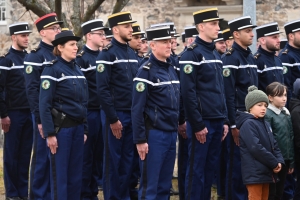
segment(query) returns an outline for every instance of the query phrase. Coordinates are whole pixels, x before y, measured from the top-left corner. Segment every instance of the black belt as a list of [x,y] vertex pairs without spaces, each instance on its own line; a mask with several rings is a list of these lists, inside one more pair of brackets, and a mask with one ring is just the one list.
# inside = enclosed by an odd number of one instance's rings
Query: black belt
[[62,128],[66,128],[78,126],[78,125],[83,124],[83,120],[79,121],[80,120],[75,120],[67,116],[66,117],[60,127]]

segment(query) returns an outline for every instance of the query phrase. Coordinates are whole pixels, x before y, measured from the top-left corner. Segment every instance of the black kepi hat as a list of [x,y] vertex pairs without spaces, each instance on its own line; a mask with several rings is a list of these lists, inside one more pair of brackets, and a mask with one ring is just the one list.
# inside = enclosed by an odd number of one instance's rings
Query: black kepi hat
[[18,23],[17,23],[9,25],[10,36],[11,35],[22,34],[26,33],[30,33],[33,31],[29,30],[29,26],[27,22],[20,22]]
[[197,24],[205,22],[213,21],[217,20],[221,20],[223,18],[219,18],[218,9],[219,8],[210,8],[208,9],[200,10],[196,12],[193,13],[194,21],[195,24]]
[[289,33],[293,33],[299,31],[300,31],[300,19],[299,19],[297,20],[296,20],[286,23],[284,26],[286,34],[287,36]]
[[104,28],[103,21],[102,19],[93,19],[95,20],[91,20],[86,22],[81,25],[82,30],[83,34],[84,35],[85,35],[90,32],[98,30],[104,30],[104,31],[108,29],[109,28],[105,27]]
[[266,24],[261,26],[259,26],[256,28],[257,38],[258,40],[261,37],[273,35],[278,34],[280,33],[279,29],[278,24],[277,22],[273,22],[273,23]]
[[147,37],[145,32],[144,31],[140,32],[142,33],[142,37],[141,40],[147,40]]
[[106,30],[105,31],[106,38],[112,38],[113,36],[111,29],[112,28],[109,28]]
[[52,41],[53,46],[57,46],[59,44],[63,44],[71,40],[79,41],[81,38],[74,35],[75,34],[71,31],[69,31],[65,30],[67,31],[62,31],[62,32],[55,35],[55,40]]
[[231,33],[229,28],[227,29],[226,29],[222,31],[223,35],[224,41],[231,39],[233,39],[233,37]]
[[141,35],[142,33],[141,28],[140,30],[140,25],[136,23],[134,23],[133,25],[132,23],[132,28],[133,30],[132,35]]
[[249,16],[242,16],[244,17],[237,18],[230,21],[228,23],[231,33],[231,34],[235,31],[237,31],[248,28],[254,28],[258,26],[252,24],[251,17]]
[[280,39],[280,49],[283,49],[285,46],[287,42],[287,40],[285,37],[284,39]]
[[186,38],[195,37],[199,34],[195,26],[188,26],[184,28],[185,34],[185,36]]
[[214,42],[222,41],[226,41],[224,39],[223,33],[224,32],[220,31],[218,33],[218,38],[213,40],[215,41]]
[[58,22],[56,13],[49,13],[51,14],[47,14],[41,17],[34,22],[34,23],[36,26],[38,30],[39,31],[40,31],[45,28],[46,28],[54,24],[60,24],[60,25],[64,23],[61,21],[59,21]]
[[185,32],[182,32],[181,34],[181,38],[183,43],[185,42]]
[[110,27],[111,28],[118,25],[130,23],[134,23],[137,21],[133,21],[131,15],[130,11],[125,11],[127,12],[119,12],[108,16],[108,20]]
[[150,28],[146,30],[147,36],[147,40],[149,41],[153,40],[154,41],[167,39],[171,39],[172,37],[171,38],[170,27],[168,26],[162,26],[160,27],[156,27]]
[[151,28],[164,26],[168,26],[170,27],[170,31],[171,35],[173,35],[175,37],[179,37],[179,35],[180,34],[176,33],[176,28],[174,24],[174,22],[166,22],[162,23],[154,24],[150,26]]

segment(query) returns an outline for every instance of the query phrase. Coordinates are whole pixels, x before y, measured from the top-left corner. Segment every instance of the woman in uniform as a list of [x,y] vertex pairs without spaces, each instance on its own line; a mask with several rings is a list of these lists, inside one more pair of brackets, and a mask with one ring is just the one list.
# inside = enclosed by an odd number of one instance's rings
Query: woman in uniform
[[51,166],[50,178],[51,182],[51,198],[55,200],[80,200],[83,154],[84,143],[87,137],[87,128],[86,124],[88,92],[87,87],[87,82],[75,60],[78,48],[77,43],[81,38],[76,37],[72,31],[63,31],[55,36],[55,40],[51,43],[55,46],[53,53],[58,57],[45,67],[41,77],[41,81],[39,103],[40,113],[44,135],[47,140],[47,144],[50,149],[49,154]]

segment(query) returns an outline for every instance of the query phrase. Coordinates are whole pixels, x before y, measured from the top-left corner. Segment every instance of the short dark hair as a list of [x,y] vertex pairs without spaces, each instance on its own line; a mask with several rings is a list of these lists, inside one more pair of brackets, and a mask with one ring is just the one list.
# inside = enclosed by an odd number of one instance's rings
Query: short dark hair
[[276,96],[282,96],[286,90],[287,93],[287,87],[284,85],[278,82],[274,82],[270,84],[266,87],[266,94],[269,96],[275,97]]

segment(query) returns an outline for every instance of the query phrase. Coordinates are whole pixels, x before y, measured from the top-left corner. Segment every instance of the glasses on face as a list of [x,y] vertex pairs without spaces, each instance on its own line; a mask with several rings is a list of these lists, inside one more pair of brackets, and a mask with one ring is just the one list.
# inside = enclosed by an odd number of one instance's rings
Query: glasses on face
[[101,37],[105,37],[106,35],[102,33],[89,33],[92,34],[96,34],[100,36]]
[[45,28],[45,30],[53,30],[55,32],[61,31],[61,27],[51,27],[49,28]]

